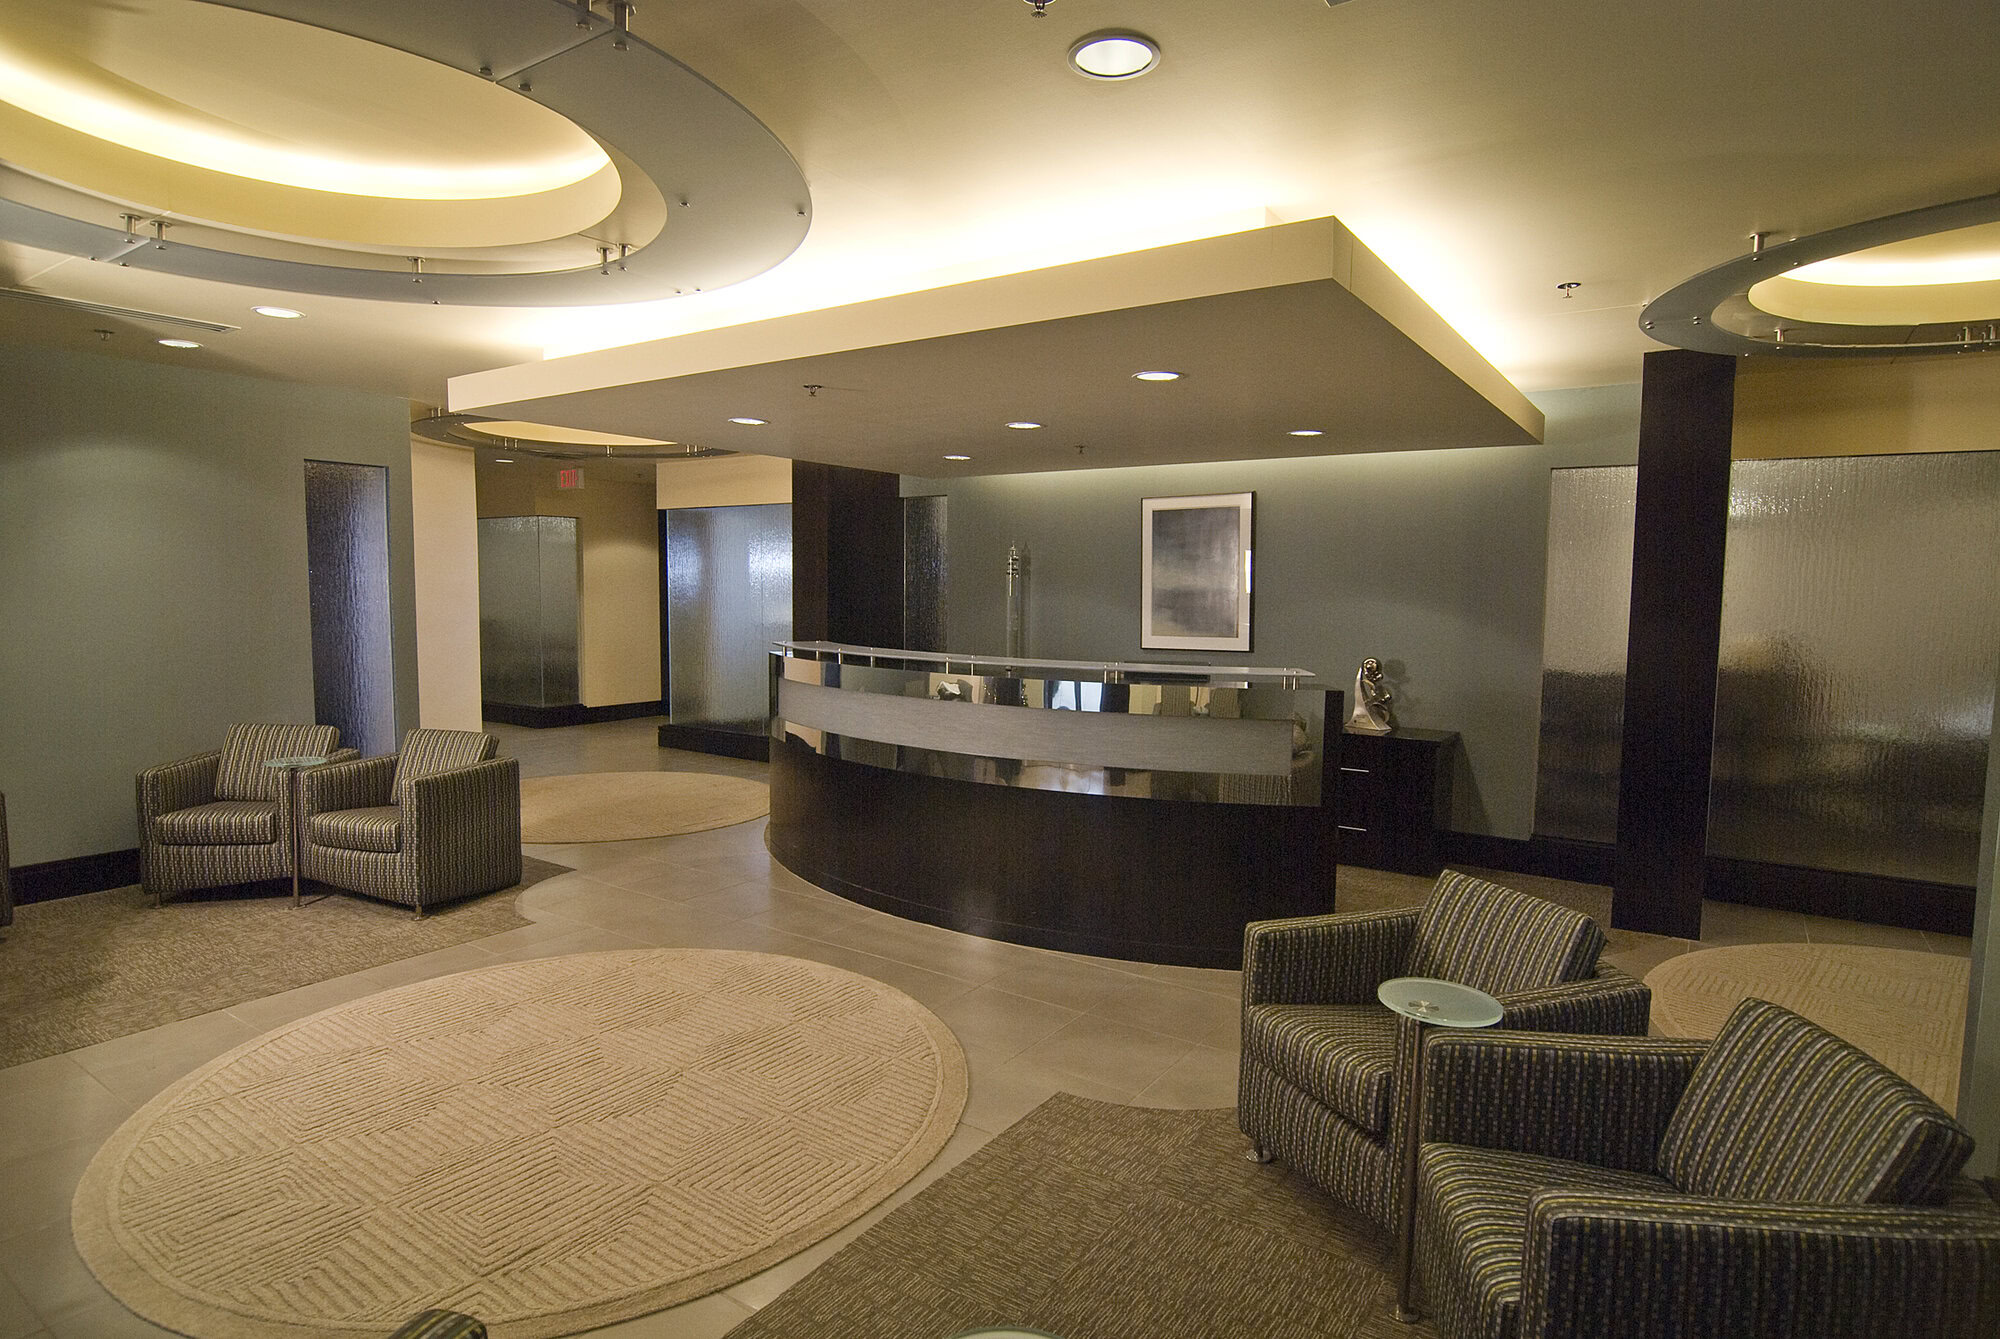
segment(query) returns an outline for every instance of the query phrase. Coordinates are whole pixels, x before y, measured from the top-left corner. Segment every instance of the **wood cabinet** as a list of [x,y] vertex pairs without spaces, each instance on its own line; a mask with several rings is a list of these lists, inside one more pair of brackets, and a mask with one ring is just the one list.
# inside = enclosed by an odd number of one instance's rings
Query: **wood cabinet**
[[1340,863],[1432,876],[1443,867],[1442,838],[1450,823],[1453,758],[1459,737],[1455,732],[1399,728],[1384,736],[1341,731],[1334,775],[1338,859]]

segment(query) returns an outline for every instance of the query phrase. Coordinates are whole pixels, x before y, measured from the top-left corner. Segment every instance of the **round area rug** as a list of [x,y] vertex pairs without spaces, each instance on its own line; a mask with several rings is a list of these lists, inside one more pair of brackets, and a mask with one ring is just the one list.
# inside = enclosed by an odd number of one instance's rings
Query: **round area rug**
[[687,772],[609,772],[527,778],[521,780],[522,842],[562,844],[631,840],[696,832],[749,821],[769,813],[769,789],[764,783],[734,776]]
[[1714,1037],[1737,1004],[1750,996],[1789,1008],[1857,1046],[1911,1082],[1949,1111],[1956,1105],[1969,979],[1969,960],[1950,955],[1846,945],[1777,943],[1702,949],[1670,959],[1645,975],[1653,993],[1653,1020],[1664,1033],[1687,1037]]
[[563,1335],[647,1313],[743,1279],[858,1217],[928,1164],[952,1132],[966,1096],[964,1056],[945,1025],[916,1002],[880,982],[819,963],[735,950],[638,950],[574,955],[481,969],[393,990],[327,1010],[237,1047],[164,1091],[118,1129],[87,1169],[72,1204],[77,1248],[104,1286],[140,1316],[199,1339],[383,1335],[428,1306],[479,1315],[497,1339]]

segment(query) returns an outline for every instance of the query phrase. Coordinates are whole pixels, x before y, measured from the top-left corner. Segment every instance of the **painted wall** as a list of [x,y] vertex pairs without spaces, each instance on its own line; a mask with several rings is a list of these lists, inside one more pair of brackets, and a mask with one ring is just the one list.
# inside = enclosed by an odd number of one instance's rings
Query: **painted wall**
[[104,357],[0,345],[0,662],[0,788],[7,792],[13,860],[29,864],[136,847],[132,777],[143,767],[219,746],[228,723],[247,720],[311,721],[314,709],[307,582],[303,460],[313,458],[383,465],[389,470],[392,623],[398,732],[418,718],[407,405],[402,400]]
[[[1011,542],[1027,553],[1028,651],[1035,656],[1095,659],[1206,659],[1311,668],[1330,687],[1348,688],[1360,659],[1373,655],[1388,667],[1401,723],[1462,733],[1453,822],[1461,830],[1523,839],[1531,834],[1539,709],[1549,469],[1561,466],[1630,463],[1636,459],[1639,388],[1630,385],[1548,393],[1533,398],[1549,419],[1546,445],[934,480],[904,480],[904,494],[947,493],[950,573],[948,617],[955,649],[985,653],[1004,649],[1004,557]],[[1245,490],[1256,492],[1253,651],[1245,657],[1142,652],[1139,643],[1141,498]]]
[[660,699],[659,534],[655,486],[649,470],[621,478],[583,466],[585,488],[561,491],[555,486],[559,462],[520,456],[511,466],[480,461],[477,472],[477,516],[539,515],[576,517],[578,521],[581,592],[579,640],[580,695],[584,706],[607,706]]
[[474,730],[481,729],[478,562],[476,515],[475,459],[472,452],[413,439],[410,448],[415,613],[420,697],[420,723],[427,728]]
[[2000,433],[1994,425],[1994,407],[2000,404],[2000,357],[1936,355],[1878,360],[1743,360],[1736,382],[1732,451],[1737,458],[1779,458],[2000,449]]
[[790,503],[792,499],[792,461],[784,458],[753,455],[735,455],[658,463],[656,467],[656,508],[663,509]]

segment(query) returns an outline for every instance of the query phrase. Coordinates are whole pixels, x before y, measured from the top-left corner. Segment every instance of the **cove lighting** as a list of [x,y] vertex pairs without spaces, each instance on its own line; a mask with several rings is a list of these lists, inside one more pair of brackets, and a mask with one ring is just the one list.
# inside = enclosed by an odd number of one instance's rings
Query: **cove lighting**
[[1298,437],[1317,437],[1325,435],[1323,430],[1313,429],[1300,429],[1296,430],[1290,430],[1287,435]]
[[304,313],[298,310],[286,307],[266,305],[259,305],[252,308],[253,313],[263,316],[278,319],[299,319],[303,317]]
[[1042,428],[1043,424],[1031,421],[1012,421],[1005,424],[1006,428],[1018,430],[1032,430]]
[[1181,379],[1183,373],[1160,370],[1147,370],[1133,373],[1134,379],[1152,382],[1166,382]]
[[1991,282],[2000,279],[2000,252],[1973,253],[1902,259],[1871,257],[1864,253],[1828,259],[1786,271],[1786,279],[1829,285],[1868,287],[1932,286]]
[[750,417],[731,417],[728,421],[734,424],[750,426],[763,426],[769,422],[760,418]]
[[1077,72],[1094,79],[1113,81],[1135,78],[1152,70],[1158,63],[1160,50],[1152,40],[1135,33],[1107,32],[1086,36],[1073,45],[1069,54],[1070,63]]
[[201,343],[185,339],[169,338],[164,338],[156,341],[159,345],[170,348],[183,350],[203,348]]

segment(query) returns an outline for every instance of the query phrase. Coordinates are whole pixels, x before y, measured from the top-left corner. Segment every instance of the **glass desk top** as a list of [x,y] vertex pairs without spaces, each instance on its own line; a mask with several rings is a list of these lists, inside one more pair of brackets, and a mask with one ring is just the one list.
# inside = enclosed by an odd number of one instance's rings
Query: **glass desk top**
[[1397,1013],[1432,1025],[1462,1028],[1478,1028],[1490,1026],[1499,1021],[1504,1011],[1497,1000],[1485,992],[1455,982],[1423,977],[1401,977],[1382,982],[1377,991],[1379,1001]]

